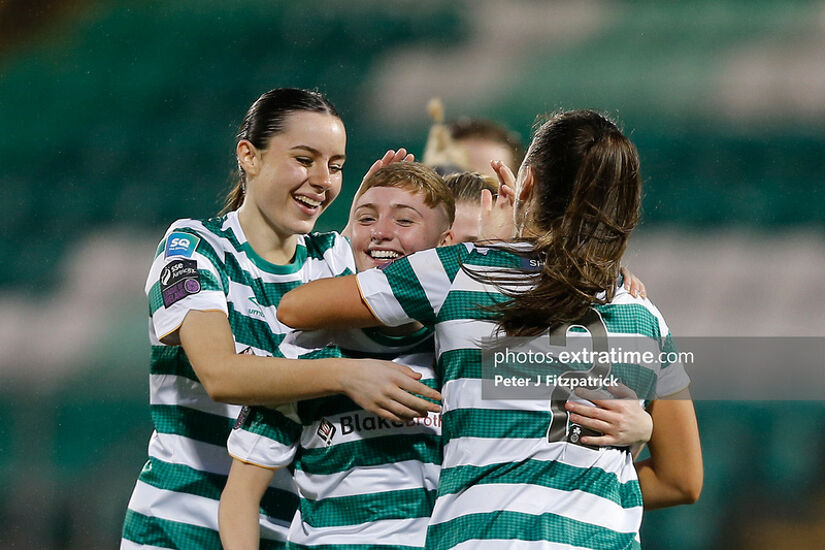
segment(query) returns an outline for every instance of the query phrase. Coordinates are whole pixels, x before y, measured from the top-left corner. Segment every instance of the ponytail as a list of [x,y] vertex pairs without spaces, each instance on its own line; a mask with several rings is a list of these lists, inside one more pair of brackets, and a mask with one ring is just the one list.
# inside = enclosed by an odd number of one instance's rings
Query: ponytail
[[[540,272],[518,272],[486,274],[474,273],[472,277],[495,285],[510,299],[493,307],[500,329],[509,335],[522,336],[534,335],[562,324],[580,320],[591,305],[607,303],[613,298],[621,260],[630,234],[638,223],[641,194],[638,154],[634,146],[612,122],[592,111],[573,111],[555,116],[538,130],[525,162],[534,169],[535,179],[532,213],[528,222],[539,235],[527,240],[533,245],[531,255],[539,256]],[[506,249],[524,256],[524,249],[517,251],[511,246],[502,245]],[[514,283],[517,276],[523,281]]]

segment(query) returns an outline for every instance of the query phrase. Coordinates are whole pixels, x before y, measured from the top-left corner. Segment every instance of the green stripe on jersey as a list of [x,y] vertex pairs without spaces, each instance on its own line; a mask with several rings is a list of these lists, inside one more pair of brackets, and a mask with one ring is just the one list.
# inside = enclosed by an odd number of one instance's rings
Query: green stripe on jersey
[[378,544],[335,544],[313,545],[302,545],[291,542],[287,545],[289,550],[421,550],[421,546],[392,545]]
[[632,335],[641,335],[656,339],[658,341],[661,337],[660,327],[658,318],[644,305],[636,303],[628,304],[613,304],[597,305],[593,307],[600,313],[609,333],[624,333]]
[[495,314],[487,309],[495,305],[506,301],[507,297],[500,294],[490,294],[485,292],[453,290],[449,292],[438,314],[438,322],[469,319],[491,320],[495,320]]
[[[357,525],[384,520],[421,518],[430,516],[435,499],[435,491],[422,488],[411,489],[376,492],[340,497],[331,497],[316,501],[302,498],[299,506],[304,523],[316,528]],[[363,490],[370,490],[368,486]]]
[[307,449],[301,449],[301,460],[295,464],[296,469],[320,475],[331,474],[346,471],[356,467],[369,467],[411,460],[418,460],[424,463],[441,464],[441,447],[437,438],[425,433],[419,434],[390,435],[337,444],[330,447]]
[[185,436],[195,440],[223,447],[234,424],[235,419],[203,412],[183,406],[171,405],[159,405],[155,404],[150,406],[154,426],[158,432]]
[[247,408],[248,413],[242,425],[243,430],[289,446],[301,436],[302,425],[288,418],[279,411],[269,408],[256,406]]
[[457,349],[443,352],[439,358],[438,363],[443,385],[449,381],[464,378],[469,378],[482,379],[482,367],[481,365],[482,353],[481,349]]
[[[139,544],[154,546],[164,548],[179,549],[222,550],[219,533],[208,528],[177,522],[146,516],[131,510],[127,510],[123,531],[123,538]],[[260,543],[260,550],[280,550],[286,548],[285,543],[266,539],[262,539]]]
[[[394,261],[386,267],[384,271],[392,271],[396,276],[389,279],[393,294],[409,317],[420,321],[426,324],[433,324],[435,320],[435,314],[424,291],[413,270],[407,257],[403,257]],[[416,304],[412,308],[410,304]]]
[[488,514],[479,513],[462,516],[449,521],[429,526],[428,531],[426,548],[434,550],[449,549],[463,542],[473,540],[506,540],[547,541],[595,550],[639,549],[640,545],[634,539],[635,533],[620,533],[598,526],[562,517],[551,513],[536,515],[506,511],[495,511]]
[[551,411],[531,411],[511,410],[477,409],[465,408],[450,410],[442,414],[442,444],[446,445],[451,439],[461,437],[470,437],[504,439],[533,438],[541,438],[545,437],[551,418]]
[[612,501],[624,508],[630,508],[642,505],[639,483],[636,479],[621,483],[615,474],[599,468],[583,468],[555,461],[528,460],[519,462],[503,463],[484,466],[463,465],[442,470],[439,486],[439,495],[456,493],[471,485],[500,484],[526,484],[570,491],[584,491]]
[[197,382],[200,382],[181,346],[173,346],[157,345],[151,347],[150,374],[157,375],[170,375],[181,376]]

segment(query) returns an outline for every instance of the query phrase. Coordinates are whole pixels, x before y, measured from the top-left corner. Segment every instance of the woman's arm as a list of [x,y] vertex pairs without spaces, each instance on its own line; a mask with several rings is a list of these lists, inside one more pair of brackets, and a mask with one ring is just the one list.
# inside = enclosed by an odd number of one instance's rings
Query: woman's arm
[[221,542],[226,550],[258,550],[260,541],[259,508],[261,499],[273,477],[275,471],[233,459],[226,485],[221,495],[219,510],[219,527]]
[[698,500],[703,484],[703,466],[697,422],[689,393],[687,389],[665,399],[658,399],[652,403],[650,410],[653,420],[653,432],[649,443],[650,459],[635,463],[642,492],[645,509],[653,509],[682,504],[691,504]]
[[363,299],[355,275],[316,280],[300,286],[286,293],[280,301],[277,311],[278,320],[291,327],[302,330],[312,330],[322,328],[352,328],[376,326],[381,325]]
[[230,326],[224,313],[217,311],[189,311],[179,331],[181,343],[192,366],[208,394],[215,401],[252,405],[273,405],[341,393],[345,394],[362,407],[390,420],[398,421],[426,415],[428,411],[438,412],[440,407],[411,393],[438,400],[441,394],[417,381],[420,375],[407,367],[393,362],[370,359],[348,359],[334,358],[305,360],[255,356],[236,353]]

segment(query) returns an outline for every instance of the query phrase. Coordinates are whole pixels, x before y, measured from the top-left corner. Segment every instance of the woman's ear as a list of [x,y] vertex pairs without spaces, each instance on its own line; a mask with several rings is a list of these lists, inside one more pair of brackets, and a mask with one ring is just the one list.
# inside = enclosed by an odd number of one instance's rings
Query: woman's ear
[[236,147],[236,155],[239,166],[248,176],[252,176],[256,175],[260,165],[258,152],[254,145],[247,140],[240,140]]

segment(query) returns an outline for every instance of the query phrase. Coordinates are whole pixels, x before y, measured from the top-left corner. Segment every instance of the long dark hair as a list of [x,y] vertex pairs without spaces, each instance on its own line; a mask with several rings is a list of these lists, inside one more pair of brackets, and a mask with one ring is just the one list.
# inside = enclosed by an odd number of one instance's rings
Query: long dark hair
[[[304,111],[330,114],[340,119],[340,116],[332,104],[318,91],[293,88],[277,88],[262,94],[249,108],[239,128],[236,138],[236,145],[242,140],[247,140],[260,150],[266,149],[270,139],[285,130],[286,120],[290,113]],[[222,214],[238,209],[243,203],[246,184],[246,175],[238,162],[236,181],[226,197]]]
[[[493,308],[500,328],[511,336],[531,336],[562,324],[579,320],[591,305],[607,303],[613,298],[620,265],[629,235],[638,223],[641,192],[638,154],[635,147],[608,118],[590,110],[576,110],[554,115],[537,130],[524,162],[532,168],[534,176],[533,195],[528,223],[539,236],[525,239],[533,244],[531,254],[538,260],[539,272],[471,273],[473,277],[495,285],[510,299]],[[514,252],[520,249],[503,245]]]

